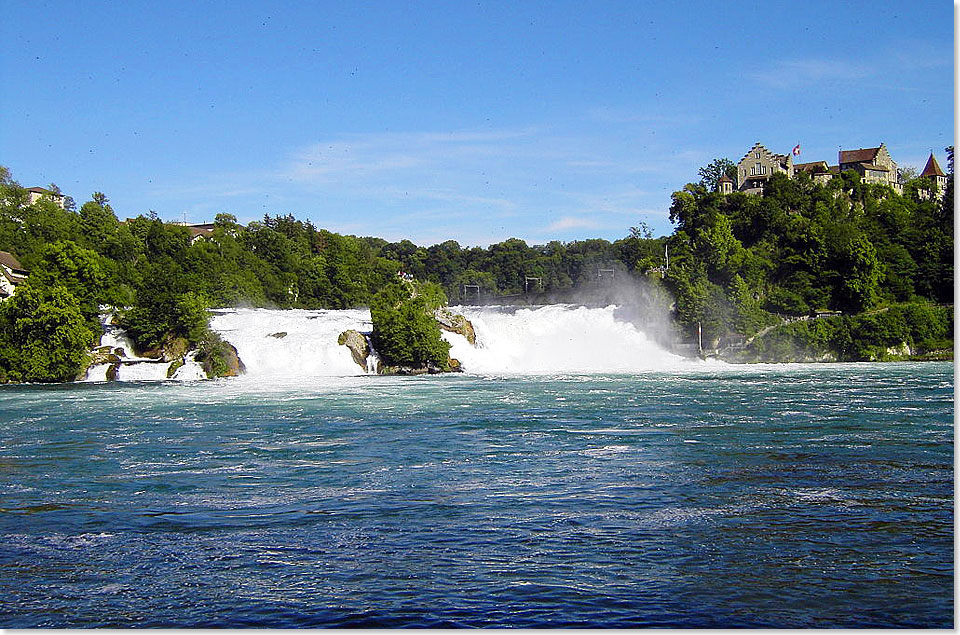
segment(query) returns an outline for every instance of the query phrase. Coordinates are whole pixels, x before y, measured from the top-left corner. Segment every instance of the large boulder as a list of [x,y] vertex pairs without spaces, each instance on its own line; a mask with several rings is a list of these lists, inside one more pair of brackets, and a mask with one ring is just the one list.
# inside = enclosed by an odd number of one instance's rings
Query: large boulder
[[368,366],[367,361],[371,351],[367,336],[355,330],[351,329],[340,334],[337,344],[346,346],[350,351],[354,361],[366,371]]
[[441,329],[464,336],[471,345],[476,346],[476,336],[474,328],[472,324],[467,318],[460,314],[455,313],[445,306],[434,310],[434,316]]
[[195,358],[201,365],[208,377],[236,377],[244,374],[246,370],[236,348],[228,342],[221,340],[210,347],[200,351]]
[[140,352],[139,356],[145,358],[161,360],[168,362],[172,362],[178,360],[182,360],[191,349],[190,342],[184,338],[179,338],[167,335],[163,340],[159,348],[151,349]]

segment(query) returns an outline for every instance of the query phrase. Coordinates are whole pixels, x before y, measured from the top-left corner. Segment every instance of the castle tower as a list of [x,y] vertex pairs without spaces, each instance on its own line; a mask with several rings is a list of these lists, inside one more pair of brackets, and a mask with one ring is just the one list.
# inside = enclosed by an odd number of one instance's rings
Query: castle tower
[[943,172],[935,158],[932,151],[925,166],[920,176],[928,179],[932,184],[936,185],[937,192],[936,197],[939,200],[943,195],[946,189],[948,178]]
[[734,184],[733,180],[725,174],[720,177],[718,181],[718,190],[720,193],[725,195],[733,192]]

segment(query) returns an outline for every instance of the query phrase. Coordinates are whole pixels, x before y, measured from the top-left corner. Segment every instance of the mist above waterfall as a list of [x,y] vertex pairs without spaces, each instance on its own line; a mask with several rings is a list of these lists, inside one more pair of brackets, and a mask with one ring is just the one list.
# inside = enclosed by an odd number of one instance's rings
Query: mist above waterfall
[[549,305],[529,308],[481,307],[454,307],[473,322],[479,347],[473,348],[456,336],[447,337],[452,344],[451,355],[460,360],[467,372],[481,373],[536,374],[563,372],[584,373],[631,372],[668,369],[688,366],[691,362],[666,350],[633,324],[618,317],[619,308],[613,305],[601,308],[567,305]]

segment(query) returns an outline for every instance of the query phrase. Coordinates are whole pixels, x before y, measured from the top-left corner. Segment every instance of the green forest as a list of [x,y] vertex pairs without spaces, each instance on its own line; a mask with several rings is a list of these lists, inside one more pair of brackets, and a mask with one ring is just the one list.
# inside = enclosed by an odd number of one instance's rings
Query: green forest
[[[863,183],[854,171],[844,172],[822,186],[805,174],[772,176],[762,196],[714,192],[718,160],[700,170],[702,179],[674,193],[669,213],[676,230],[669,236],[654,237],[642,222],[615,241],[599,239],[531,245],[515,237],[486,247],[463,247],[453,240],[430,246],[337,234],[284,214],[243,225],[231,214],[217,214],[212,233],[193,239],[187,227],[164,222],[153,211],[122,221],[100,191],[78,207],[68,198],[64,209],[47,197],[28,205],[28,193],[0,166],[0,250],[12,253],[31,274],[14,296],[0,304],[0,381],[71,381],[90,363],[87,352],[100,337],[100,305],[117,306],[121,321],[140,351],[186,342],[214,361],[223,344],[208,327],[208,308],[240,306],[333,309],[396,306],[398,272],[430,284],[452,303],[610,300],[596,291],[611,277],[637,283],[634,287],[669,295],[675,335],[687,342],[702,341],[705,348],[721,348],[729,342],[751,342],[743,361],[784,359],[831,350],[841,359],[881,359],[889,348],[905,344],[918,353],[953,348],[953,151],[948,147],[950,181],[942,198],[922,196],[934,186],[922,178],[908,181],[901,196],[888,187]],[[795,321],[828,312],[837,312],[829,318]],[[431,360],[443,357],[436,350],[423,353]],[[380,333],[399,333],[396,323]]]

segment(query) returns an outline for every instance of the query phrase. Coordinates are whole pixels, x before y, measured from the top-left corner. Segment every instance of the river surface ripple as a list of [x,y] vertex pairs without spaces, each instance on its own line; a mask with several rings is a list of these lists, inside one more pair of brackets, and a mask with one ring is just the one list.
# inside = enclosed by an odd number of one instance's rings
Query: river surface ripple
[[512,377],[332,378],[320,384],[269,389],[246,381],[0,388],[0,627],[638,627],[773,627],[953,627],[953,363],[705,368],[678,374]]

